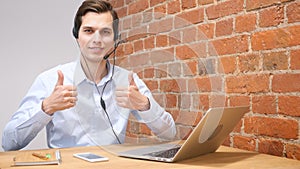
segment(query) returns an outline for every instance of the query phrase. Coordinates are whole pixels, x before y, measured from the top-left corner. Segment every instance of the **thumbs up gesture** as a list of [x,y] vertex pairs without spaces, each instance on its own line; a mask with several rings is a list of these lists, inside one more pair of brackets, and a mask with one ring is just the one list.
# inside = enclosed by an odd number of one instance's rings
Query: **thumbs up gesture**
[[52,93],[49,97],[45,98],[42,104],[42,110],[46,113],[50,115],[52,115],[57,111],[66,109],[75,106],[77,99],[77,94],[76,87],[71,85],[65,85],[63,84],[64,80],[64,76],[62,72],[59,69],[58,71],[58,79],[56,84]]
[[116,100],[118,105],[122,107],[134,110],[145,111],[149,109],[150,107],[150,103],[147,97],[139,92],[139,90],[134,80],[132,71],[128,74],[129,86],[127,87],[117,87],[115,94],[116,94]]

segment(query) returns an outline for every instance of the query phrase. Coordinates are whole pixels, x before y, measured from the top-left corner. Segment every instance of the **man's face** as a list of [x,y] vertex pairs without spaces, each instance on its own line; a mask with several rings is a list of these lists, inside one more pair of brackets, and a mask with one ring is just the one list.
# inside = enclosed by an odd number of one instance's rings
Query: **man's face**
[[82,22],[81,26],[79,30],[79,35],[77,40],[79,44],[83,57],[93,62],[98,62],[103,59],[104,56],[112,49],[114,42],[113,22],[113,18],[110,12],[103,13],[97,14],[99,13],[89,12],[87,14],[82,17]]

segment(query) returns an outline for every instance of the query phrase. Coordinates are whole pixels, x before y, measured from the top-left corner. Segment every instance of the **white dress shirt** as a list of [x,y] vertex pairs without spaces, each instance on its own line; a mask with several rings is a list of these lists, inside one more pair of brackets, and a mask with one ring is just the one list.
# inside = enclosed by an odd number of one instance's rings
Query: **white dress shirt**
[[[96,86],[93,82],[87,79],[81,67],[79,60],[73,62],[57,66],[40,74],[36,79],[26,95],[23,99],[18,110],[14,114],[4,129],[2,140],[2,146],[5,151],[21,149],[28,145],[42,129],[46,126],[47,138],[47,143],[50,148],[55,148],[79,146],[105,145],[118,143],[117,139],[112,130],[114,130],[119,140],[123,143],[125,139],[127,124],[130,113],[132,113],[137,121],[141,122],[146,124],[158,138],[170,140],[174,138],[176,134],[176,129],[174,121],[171,115],[162,108],[159,105],[153,98],[150,91],[139,77],[133,73],[134,80],[140,91],[143,95],[147,96],[150,102],[150,109],[146,111],[141,111],[131,110],[120,107],[116,104],[114,92],[117,86],[128,86],[128,71],[117,66],[112,66],[109,62],[107,65],[109,72],[100,82],[97,86],[100,93],[97,91]],[[76,85],[78,94],[76,105],[72,108],[57,112],[50,116],[44,112],[41,108],[42,101],[52,93],[58,78],[57,74],[57,70],[61,70],[64,75],[64,85]],[[105,102],[108,118],[100,104],[100,99],[105,82],[106,84],[102,97]],[[113,127],[110,127],[109,118]]]

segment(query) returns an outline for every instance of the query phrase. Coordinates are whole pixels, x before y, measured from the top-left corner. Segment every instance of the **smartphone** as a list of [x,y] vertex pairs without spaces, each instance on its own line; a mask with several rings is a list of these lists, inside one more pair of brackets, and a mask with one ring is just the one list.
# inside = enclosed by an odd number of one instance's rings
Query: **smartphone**
[[73,156],[87,161],[92,162],[108,161],[109,159],[106,157],[105,157],[95,154],[88,152],[84,152],[86,153],[79,153],[73,154]]

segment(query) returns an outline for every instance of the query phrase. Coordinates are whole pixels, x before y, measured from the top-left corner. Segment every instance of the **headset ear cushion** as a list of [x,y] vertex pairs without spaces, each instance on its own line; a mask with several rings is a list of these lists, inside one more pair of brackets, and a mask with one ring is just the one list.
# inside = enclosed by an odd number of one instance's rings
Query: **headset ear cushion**
[[77,32],[74,26],[72,30],[73,35],[77,40],[78,38],[78,30]]

